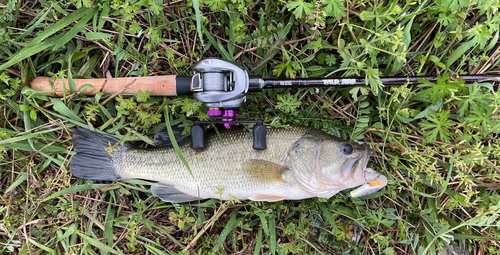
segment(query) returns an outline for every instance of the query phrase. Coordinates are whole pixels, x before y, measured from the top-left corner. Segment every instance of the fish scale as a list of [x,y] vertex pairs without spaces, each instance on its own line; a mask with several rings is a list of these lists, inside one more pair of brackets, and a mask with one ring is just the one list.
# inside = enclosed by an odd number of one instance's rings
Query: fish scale
[[133,148],[114,156],[116,171],[122,176],[128,178],[149,179],[156,180],[164,184],[173,185],[178,189],[188,194],[198,196],[199,191],[215,196],[219,187],[224,189],[223,197],[228,199],[230,195],[255,193],[257,191],[275,189],[281,184],[271,183],[258,183],[247,178],[242,170],[242,165],[247,161],[253,159],[265,160],[277,164],[282,164],[285,155],[293,143],[306,133],[309,128],[303,127],[282,130],[269,129],[267,134],[268,148],[264,151],[252,150],[252,136],[248,136],[249,132],[241,128],[236,128],[221,131],[222,140],[214,133],[207,135],[207,148],[201,151],[193,150],[186,141],[180,145],[181,152],[191,169],[193,177],[189,172],[172,147],[152,150]]

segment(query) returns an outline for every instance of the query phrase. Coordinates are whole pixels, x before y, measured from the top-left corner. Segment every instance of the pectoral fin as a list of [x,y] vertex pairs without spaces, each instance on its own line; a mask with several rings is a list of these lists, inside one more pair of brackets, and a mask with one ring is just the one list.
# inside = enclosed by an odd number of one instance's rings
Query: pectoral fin
[[253,201],[260,201],[273,202],[287,199],[286,197],[274,195],[256,195],[248,198]]
[[267,161],[263,160],[259,160],[253,159],[254,160],[249,160],[244,163],[242,168],[246,173],[249,178],[254,181],[261,182],[284,182],[282,174],[288,169],[280,165]]
[[199,198],[197,197],[191,196],[184,193],[178,190],[174,187],[159,183],[158,183],[151,186],[151,190],[154,196],[158,197],[163,201],[167,202],[180,203],[199,200]]

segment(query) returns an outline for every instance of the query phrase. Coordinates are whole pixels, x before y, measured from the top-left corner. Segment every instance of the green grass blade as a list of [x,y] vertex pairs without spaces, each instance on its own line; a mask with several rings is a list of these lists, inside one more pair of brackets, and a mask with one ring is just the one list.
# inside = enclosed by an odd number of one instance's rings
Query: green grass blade
[[58,237],[57,242],[59,242],[65,239],[76,232],[77,228],[77,225],[78,224],[74,223],[69,226],[64,234]]
[[[14,143],[2,144],[2,147],[5,147],[18,150],[25,151],[29,151],[31,152],[40,150],[46,145],[44,144],[39,143],[35,143],[34,142],[33,147],[29,144],[25,142],[18,142]],[[55,145],[51,145],[43,149],[44,152],[49,153],[63,153],[67,152],[67,149],[63,147]]]
[[277,249],[276,234],[275,218],[274,214],[269,217],[269,237],[268,244],[273,255],[275,254]]
[[147,193],[151,193],[150,189],[145,189],[131,185],[126,184],[126,183],[123,182],[120,184],[131,189],[141,191],[139,192]]
[[79,19],[87,13],[89,9],[85,8],[80,8],[82,9],[78,9],[67,16],[61,19],[53,25],[47,28],[34,39],[30,42],[29,46],[35,46],[41,43],[47,38],[52,35],[60,31],[65,28],[72,23]]
[[99,127],[98,129],[102,131],[115,121],[115,120],[116,119],[112,118],[108,120],[104,123],[104,124]]
[[59,12],[65,15],[69,15],[69,13],[60,7],[60,5],[55,1],[50,1],[50,2],[54,8],[55,9]]
[[252,72],[262,67],[267,63],[278,53],[280,48],[289,32],[292,26],[292,19],[290,19],[289,22],[282,31],[281,31],[279,40],[276,41],[271,47],[266,54],[251,70],[251,72]]
[[108,246],[112,247],[114,246],[113,231],[113,222],[115,214],[115,208],[110,203],[107,207],[107,208],[104,225],[105,228],[104,233],[104,237],[106,237]]
[[352,210],[346,207],[340,205],[336,205],[334,206],[335,210],[339,211],[341,214],[354,220],[356,220],[356,216]]
[[256,244],[254,252],[254,255],[259,255],[261,251],[262,241],[262,229],[259,229],[258,231]]
[[[72,70],[73,56],[75,52],[75,47],[72,43],[67,45],[68,47],[66,52],[67,62],[67,70],[68,84],[70,93],[75,93],[76,91],[76,84],[74,80],[73,79]],[[64,103],[67,103],[66,98],[65,92],[65,88],[63,85],[63,88],[64,98],[63,96]],[[63,84],[64,84],[64,78],[63,80]]]
[[319,250],[315,245],[308,240],[301,236],[300,235],[300,239],[306,243],[318,252],[317,254],[325,254]]
[[123,183],[127,183],[137,185],[153,185],[156,183],[154,182],[148,181],[137,179],[130,179],[128,180],[124,180],[120,181]]
[[20,185],[27,180],[27,176],[26,172],[21,172],[20,175],[17,180],[12,183],[5,191],[4,194],[6,194],[13,190],[18,186]]
[[327,220],[327,221],[330,225],[331,226],[336,226],[335,221],[333,217],[329,211],[324,204],[319,204],[319,208]]
[[107,39],[113,37],[113,35],[105,33],[99,32],[89,32],[85,33],[86,38],[90,40],[94,40]]
[[44,13],[40,14],[40,16],[38,20],[32,25],[22,34],[20,36],[16,37],[14,41],[18,41],[24,38],[33,32],[46,18],[49,13],[50,13],[51,9],[49,7]]
[[144,246],[145,246],[147,250],[156,255],[165,255],[170,253],[166,253],[157,248],[152,246],[148,244],[144,244]]
[[136,131],[132,129],[126,128],[126,129],[132,133],[140,139],[145,142],[151,145],[155,144],[154,143],[153,140],[152,140],[148,137],[143,135]]
[[190,173],[192,175],[193,175],[188,163],[182,154],[176,140],[175,139],[175,135],[174,137],[173,131],[170,124],[170,120],[169,116],[168,107],[164,107],[165,118],[166,122],[166,126],[168,131],[169,137],[171,141],[173,147],[179,157]]
[[97,10],[96,8],[90,9],[83,8],[85,9],[85,11],[86,15],[80,20],[78,22],[72,29],[64,34],[64,35],[53,48],[52,50],[54,51],[61,47],[61,46],[65,44],[73,38],[74,38],[77,33],[81,31],[88,21],[96,14]]
[[158,231],[167,236],[170,240],[176,244],[182,249],[186,248],[184,247],[186,246],[181,243],[171,235],[170,234],[167,230],[162,227],[154,226],[153,227],[154,229]]
[[451,55],[447,60],[446,65],[448,68],[457,60],[465,54],[470,48],[474,46],[474,43],[471,41],[464,43],[457,48]]
[[435,198],[435,196],[430,195],[416,190],[409,188],[404,187],[403,185],[399,185],[399,187],[400,187],[411,192],[418,194],[418,195],[430,198]]
[[87,190],[102,189],[115,184],[111,183],[109,184],[91,184],[93,185],[88,184],[78,185],[72,186],[56,192],[41,201],[44,202],[52,199],[66,194],[70,194]]
[[197,0],[193,0],[193,7],[195,11],[196,25],[199,38],[201,43],[204,44],[202,36],[202,30],[201,19],[201,15],[199,5],[199,1]]
[[1,65],[0,66],[0,71],[1,71],[15,64],[19,63],[23,60],[36,54],[56,44],[62,37],[62,35],[58,35],[37,44],[38,45],[28,46],[23,48],[15,54],[5,63]]
[[[35,112],[32,110],[31,111],[27,111],[23,112],[23,118],[24,122],[25,130],[31,130],[32,128],[31,122],[32,120],[30,114],[31,112]],[[34,145],[32,137],[27,139],[29,146],[34,150]],[[29,103],[27,98],[24,98],[23,101],[24,101],[24,105],[28,105]]]
[[100,249],[103,251],[107,251],[114,254],[124,254],[120,251],[118,251],[107,245],[101,242],[82,233],[78,231],[76,233],[81,237],[87,242],[91,245]]
[[49,248],[35,241],[30,238],[28,238],[29,242],[42,249],[47,252],[51,254],[56,254],[55,250]]
[[[36,108],[41,112],[47,115],[53,115],[64,120],[69,122],[79,127],[86,128],[88,129],[89,127],[87,123],[83,122],[76,121],[72,119],[62,115],[58,114],[55,112],[50,111],[38,106],[33,106]],[[104,134],[106,133],[98,130],[95,132],[99,132]],[[65,127],[73,127],[72,125],[68,125]],[[111,133],[114,133],[110,131],[108,131]]]
[[222,46],[219,41],[216,41],[210,33],[205,27],[206,26],[202,26],[202,28],[205,34],[211,43],[225,59],[230,61],[234,61],[234,59]]
[[13,130],[4,128],[0,128],[0,132],[4,132],[10,134],[17,134],[17,132]]
[[449,181],[450,181],[451,175],[453,168],[453,164],[456,157],[458,156],[459,152],[460,151],[456,151],[451,160],[450,161],[449,169],[446,181],[445,182],[443,185],[443,189],[439,195],[436,197],[441,197],[446,192]]
[[476,239],[483,240],[491,240],[500,241],[500,237],[489,236],[477,235],[466,234],[454,233],[450,233],[454,238],[454,240],[472,240]]
[[430,254],[436,254],[436,249],[435,242],[437,238],[437,235],[435,238],[432,233],[428,230],[431,229],[429,225],[427,223],[423,223],[427,225],[427,228],[424,229],[425,233],[425,239],[426,239],[428,244],[425,249],[423,254],[427,254],[427,252],[428,250]]
[[212,251],[215,252],[220,248],[225,240],[232,230],[237,227],[239,221],[243,219],[237,220],[237,216],[238,210],[234,210],[231,214],[230,217],[231,217],[229,221],[226,224],[223,230],[217,239],[213,248]]
[[59,99],[55,98],[51,98],[51,102],[53,103],[53,107],[55,110],[63,115],[68,117],[72,119],[73,120],[83,123],[85,123],[86,122],[82,119],[74,112],[67,107],[66,104]]
[[24,133],[24,135],[3,140],[0,140],[0,145],[7,144],[11,144],[26,140],[27,139],[33,138],[37,137],[42,134],[60,130],[61,128],[62,127],[57,127],[57,128],[46,130],[41,131],[34,133]]
[[63,235],[61,230],[57,230],[56,233],[58,238],[57,243],[63,247],[65,253],[68,254],[69,254],[69,248],[68,239],[64,238],[61,238]]
[[493,38],[488,45],[489,46],[487,46],[483,49],[482,50],[482,51],[486,51],[485,52],[490,50],[495,46],[499,39],[499,31],[497,30],[494,37]]
[[[77,78],[89,76],[94,69],[97,63],[98,58],[102,55],[100,53],[96,53],[96,54],[83,64],[83,66],[79,69],[77,74]],[[86,84],[79,89],[80,92],[87,88],[94,88],[95,91],[95,89],[96,88],[89,84]],[[88,87],[85,86],[88,85]]]
[[103,10],[102,10],[97,28],[97,31],[100,31],[103,27],[106,21],[106,19],[102,17],[107,17],[109,14],[110,9],[109,7],[109,3],[107,2],[105,2],[103,6]]
[[269,228],[267,219],[267,215],[263,214],[259,214],[256,216],[259,216],[261,221],[261,226],[264,231],[264,233],[266,237],[269,236]]

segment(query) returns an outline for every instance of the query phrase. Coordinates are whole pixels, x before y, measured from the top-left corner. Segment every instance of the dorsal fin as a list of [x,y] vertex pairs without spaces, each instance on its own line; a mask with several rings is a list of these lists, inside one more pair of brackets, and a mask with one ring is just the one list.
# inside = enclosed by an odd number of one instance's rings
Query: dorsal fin
[[[172,146],[172,143],[169,136],[167,127],[163,127],[157,131],[153,139],[153,142],[154,146],[159,148]],[[178,143],[185,138],[190,136],[190,133],[185,134],[183,135],[184,128],[177,125],[171,127],[174,135],[174,138]]]
[[252,180],[260,182],[284,182],[282,175],[287,168],[277,164],[263,160],[254,159],[246,161],[243,165],[242,170],[246,172],[247,174]]

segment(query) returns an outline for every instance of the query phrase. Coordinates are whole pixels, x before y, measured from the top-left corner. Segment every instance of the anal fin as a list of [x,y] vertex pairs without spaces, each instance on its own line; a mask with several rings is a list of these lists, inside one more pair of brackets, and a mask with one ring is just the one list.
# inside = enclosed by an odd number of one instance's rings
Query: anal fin
[[278,164],[263,160],[252,159],[245,162],[242,167],[242,170],[246,172],[247,176],[249,176],[252,180],[260,182],[284,182],[282,177],[283,173],[288,169]]
[[159,183],[158,183],[151,186],[151,190],[154,196],[158,197],[163,201],[167,202],[180,203],[199,200],[199,198],[197,197],[191,196],[184,193],[171,186]]
[[248,198],[253,201],[260,201],[273,202],[287,199],[286,197],[275,195],[256,195]]

